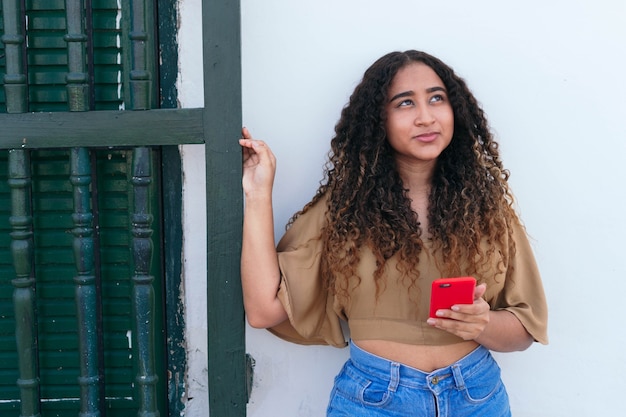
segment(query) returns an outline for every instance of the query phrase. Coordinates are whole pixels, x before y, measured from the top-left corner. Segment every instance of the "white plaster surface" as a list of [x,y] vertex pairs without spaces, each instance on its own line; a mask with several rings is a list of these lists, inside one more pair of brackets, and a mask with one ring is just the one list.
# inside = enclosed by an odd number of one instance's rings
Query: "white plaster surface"
[[[206,280],[207,262],[205,171],[204,145],[182,145],[181,150],[183,165],[183,214],[184,288],[187,353],[186,397],[185,416],[207,417],[208,413],[208,384],[206,304]],[[179,0],[179,47],[180,71],[177,85],[181,107],[194,108],[203,107],[202,46],[201,2],[196,0]]]

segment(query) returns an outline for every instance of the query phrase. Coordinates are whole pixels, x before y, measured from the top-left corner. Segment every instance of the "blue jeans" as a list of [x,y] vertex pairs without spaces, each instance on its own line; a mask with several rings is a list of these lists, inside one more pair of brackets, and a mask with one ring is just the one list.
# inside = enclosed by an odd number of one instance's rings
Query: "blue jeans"
[[336,378],[326,416],[336,417],[343,416],[446,417],[468,417],[472,416],[511,417],[508,396],[500,375],[500,369],[487,348],[481,346],[466,356],[450,366],[427,373],[371,354],[350,343],[350,358]]

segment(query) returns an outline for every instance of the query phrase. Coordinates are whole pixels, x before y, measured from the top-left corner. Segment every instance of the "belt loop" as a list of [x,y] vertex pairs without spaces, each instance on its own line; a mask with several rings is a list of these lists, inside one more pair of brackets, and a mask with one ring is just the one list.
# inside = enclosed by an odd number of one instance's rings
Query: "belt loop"
[[400,381],[400,364],[395,362],[391,362],[390,365],[390,379],[389,388],[388,386],[389,391],[394,392],[396,391]]
[[457,388],[461,389],[465,389],[465,384],[464,379],[462,373],[461,366],[457,364],[453,365],[452,366],[452,370],[455,381]]

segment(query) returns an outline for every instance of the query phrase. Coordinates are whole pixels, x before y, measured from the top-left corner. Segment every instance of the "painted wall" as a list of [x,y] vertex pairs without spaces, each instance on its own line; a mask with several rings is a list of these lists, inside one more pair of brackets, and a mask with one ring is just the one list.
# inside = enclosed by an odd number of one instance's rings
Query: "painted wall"
[[[390,50],[422,49],[443,59],[465,78],[483,106],[500,143],[505,165],[512,173],[511,181],[523,220],[528,228],[543,276],[550,308],[550,346],[534,346],[522,353],[497,354],[516,417],[540,417],[613,415],[622,408],[620,400],[626,390],[626,343],[624,297],[626,282],[624,207],[626,203],[626,112],[624,70],[626,63],[626,3],[617,0],[569,1],[564,0],[509,2],[494,0],[421,1],[325,0],[302,2],[283,0],[242,0],[243,120],[256,137],[269,141],[278,159],[275,198],[276,236],[281,236],[286,220],[312,196],[322,175],[322,166],[338,114],[369,63]],[[251,417],[323,416],[332,381],[348,352],[328,347],[300,347],[280,340],[262,330],[247,329],[247,350],[256,360],[254,388],[248,410]],[[203,165],[203,155],[193,147],[184,147],[186,168],[195,174],[186,178],[185,219],[190,223],[186,230],[185,279],[190,360],[188,416],[206,415],[206,329],[203,297],[205,238],[201,229],[203,184],[195,182]],[[200,0],[181,0],[181,59],[180,100],[185,108],[201,105],[201,46],[196,42],[200,28]]]

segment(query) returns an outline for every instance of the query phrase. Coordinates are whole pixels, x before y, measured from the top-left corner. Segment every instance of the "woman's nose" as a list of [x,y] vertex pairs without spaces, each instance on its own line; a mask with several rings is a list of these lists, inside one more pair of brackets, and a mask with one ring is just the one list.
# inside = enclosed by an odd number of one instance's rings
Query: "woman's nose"
[[428,106],[417,106],[416,109],[416,113],[414,122],[416,126],[423,126],[432,124],[435,120],[434,116]]

